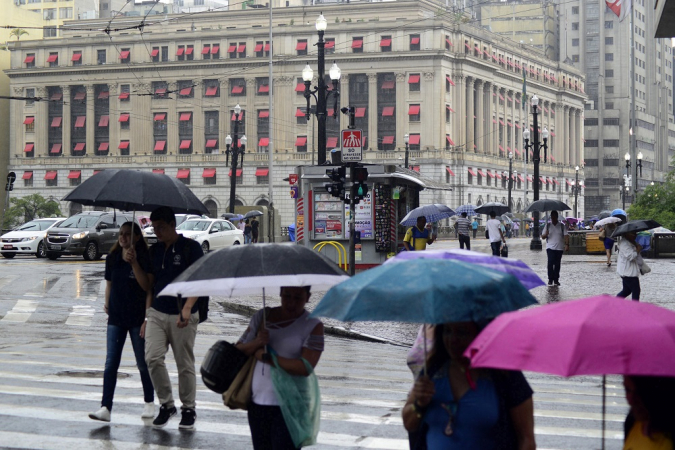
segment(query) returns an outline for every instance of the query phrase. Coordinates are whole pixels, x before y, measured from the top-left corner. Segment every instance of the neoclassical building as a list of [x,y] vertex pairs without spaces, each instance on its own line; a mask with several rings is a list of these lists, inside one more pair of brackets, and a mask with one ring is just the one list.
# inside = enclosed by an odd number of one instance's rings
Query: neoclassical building
[[[532,109],[522,95],[524,80],[528,94],[540,97],[539,126],[550,131],[548,158],[541,163],[541,196],[570,202],[577,164],[583,180],[583,133],[584,77],[573,67],[546,59],[539,50],[495,35],[434,2],[414,0],[379,3],[350,3],[349,10],[338,4],[274,8],[273,45],[269,45],[268,9],[253,9],[168,16],[149,20],[140,30],[138,18],[121,17],[114,21],[118,32],[103,33],[104,21],[79,21],[65,26],[60,39],[13,42],[11,69],[7,70],[14,96],[33,92],[44,101],[13,102],[10,117],[10,167],[19,177],[14,195],[43,192],[58,200],[94,172],[108,168],[133,168],[161,171],[184,180],[215,214],[223,213],[228,204],[230,180],[224,149],[226,135],[234,135],[234,106],[241,105],[239,132],[247,137],[243,168],[236,173],[237,202],[244,205],[267,204],[270,190],[285,225],[293,221],[294,204],[285,179],[298,166],[316,162],[316,128],[314,118],[306,119],[301,70],[308,64],[317,70],[315,18],[322,12],[328,21],[326,36],[327,69],[334,60],[342,70],[338,106],[355,106],[357,127],[365,130],[364,162],[403,164],[406,133],[411,166],[425,176],[450,185],[452,191],[423,192],[423,201],[439,201],[452,206],[506,199],[509,153],[515,173],[512,193],[514,210],[521,210],[532,200],[532,163],[525,165],[522,130],[532,126]],[[347,127],[347,116],[328,119],[328,146],[337,147],[339,129]],[[270,87],[268,58],[273,51],[273,79]],[[271,176],[268,170],[269,151],[275,160]],[[77,212],[78,206],[62,204],[64,211]],[[332,95],[328,102],[329,115],[335,109]],[[270,90],[274,100],[273,110],[268,109]]]

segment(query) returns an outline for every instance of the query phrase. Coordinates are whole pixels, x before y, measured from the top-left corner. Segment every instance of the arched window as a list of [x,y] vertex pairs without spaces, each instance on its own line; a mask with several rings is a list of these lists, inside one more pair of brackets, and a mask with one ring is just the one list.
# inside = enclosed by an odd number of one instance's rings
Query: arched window
[[70,216],[81,213],[82,211],[82,205],[78,203],[71,203],[69,209],[69,214]]
[[215,201],[211,199],[207,199],[204,203],[209,212],[209,217],[212,218],[217,218],[218,216],[218,209],[217,205]]
[[262,198],[258,200],[257,200],[255,204],[258,206],[269,206],[269,201],[266,199]]

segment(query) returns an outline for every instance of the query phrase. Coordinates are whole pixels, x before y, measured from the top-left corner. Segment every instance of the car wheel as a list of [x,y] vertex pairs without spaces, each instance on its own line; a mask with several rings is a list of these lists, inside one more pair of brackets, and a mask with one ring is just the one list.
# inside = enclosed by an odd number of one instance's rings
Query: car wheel
[[240,242],[238,241],[236,241],[232,244],[235,245],[240,245]]
[[83,256],[86,261],[92,261],[97,260],[99,259],[101,255],[99,252],[97,244],[92,241],[87,244]]
[[38,245],[36,255],[37,258],[45,258],[46,256],[46,247],[43,240]]
[[46,256],[49,260],[54,260],[58,259],[60,255],[57,253],[52,252],[48,252],[47,251]]
[[209,249],[209,243],[206,241],[204,241],[201,245],[202,249],[204,253],[204,254],[208,253]]
[[10,259],[14,258],[16,254],[14,253],[2,253],[2,256],[5,258]]

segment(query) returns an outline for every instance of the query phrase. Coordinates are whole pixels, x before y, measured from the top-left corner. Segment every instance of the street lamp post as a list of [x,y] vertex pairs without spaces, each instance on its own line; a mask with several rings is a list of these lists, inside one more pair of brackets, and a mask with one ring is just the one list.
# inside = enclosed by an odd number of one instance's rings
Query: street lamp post
[[316,28],[318,33],[319,39],[317,43],[318,53],[318,84],[316,88],[312,89],[311,84],[313,77],[313,71],[308,63],[302,72],[302,77],[305,84],[304,96],[307,102],[306,117],[309,121],[310,111],[310,97],[314,96],[316,103],[317,131],[317,148],[318,154],[317,161],[318,165],[322,165],[326,164],[326,148],[327,138],[326,134],[327,102],[330,95],[333,94],[335,99],[334,112],[333,116],[337,118],[338,112],[337,104],[339,96],[338,85],[341,74],[341,72],[335,61],[329,71],[329,74],[333,84],[333,90],[328,92],[325,80],[325,48],[324,33],[327,27],[327,22],[322,13],[316,20]]
[[[545,127],[542,132],[543,144],[539,143],[538,116],[538,98],[535,94],[531,99],[533,114],[533,140],[531,144],[529,143],[530,131],[526,128],[523,133],[525,144],[526,158],[528,154],[527,152],[531,149],[533,153],[533,162],[534,168],[533,179],[534,183],[533,198],[534,201],[539,200],[539,173],[540,151],[542,148],[544,151],[544,163],[546,160],[546,153],[548,148],[547,144],[548,138],[548,131]],[[539,212],[534,210],[533,217],[533,234],[530,246],[530,250],[542,250],[539,227]]]
[[228,135],[225,140],[226,144],[226,165],[228,165],[230,156],[232,157],[231,171],[230,176],[230,189],[229,212],[234,213],[236,190],[236,176],[239,157],[241,154],[242,164],[243,166],[243,157],[247,140],[245,135],[240,138],[238,134],[239,132],[241,108],[239,104],[237,104],[234,109],[235,120],[234,129],[234,139]]
[[512,163],[513,161],[513,153],[509,152],[509,161],[508,182],[508,194],[507,205],[510,209],[511,207],[512,199],[513,177]]
[[620,188],[620,195],[622,198],[623,204],[622,202],[623,208],[621,208],[625,210],[626,206],[626,198],[630,190],[630,186],[627,184],[627,180],[628,179],[624,178],[624,182]]
[[580,167],[576,165],[575,170],[575,183],[573,187],[574,192],[574,200],[575,198],[574,207],[574,217],[577,218],[578,216],[578,195],[580,187],[579,184],[579,171]]
[[409,134],[406,133],[404,136],[405,150],[405,168],[409,170]]

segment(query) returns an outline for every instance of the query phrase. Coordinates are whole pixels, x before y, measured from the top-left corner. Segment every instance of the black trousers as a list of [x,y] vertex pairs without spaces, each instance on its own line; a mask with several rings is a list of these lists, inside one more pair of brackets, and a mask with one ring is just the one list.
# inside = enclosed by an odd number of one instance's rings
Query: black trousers
[[464,249],[465,244],[466,245],[466,249],[470,251],[470,239],[469,235],[467,235],[459,234],[459,239],[460,249]]
[[560,250],[547,249],[548,265],[548,277],[549,281],[559,281],[560,269],[562,257],[564,252]]
[[626,298],[630,294],[632,294],[632,300],[639,301],[641,290],[640,284],[639,277],[622,277],[622,290],[617,295],[617,297]]
[[279,406],[258,405],[250,401],[248,409],[248,418],[254,450],[297,450],[294,444],[285,423],[281,410]]

